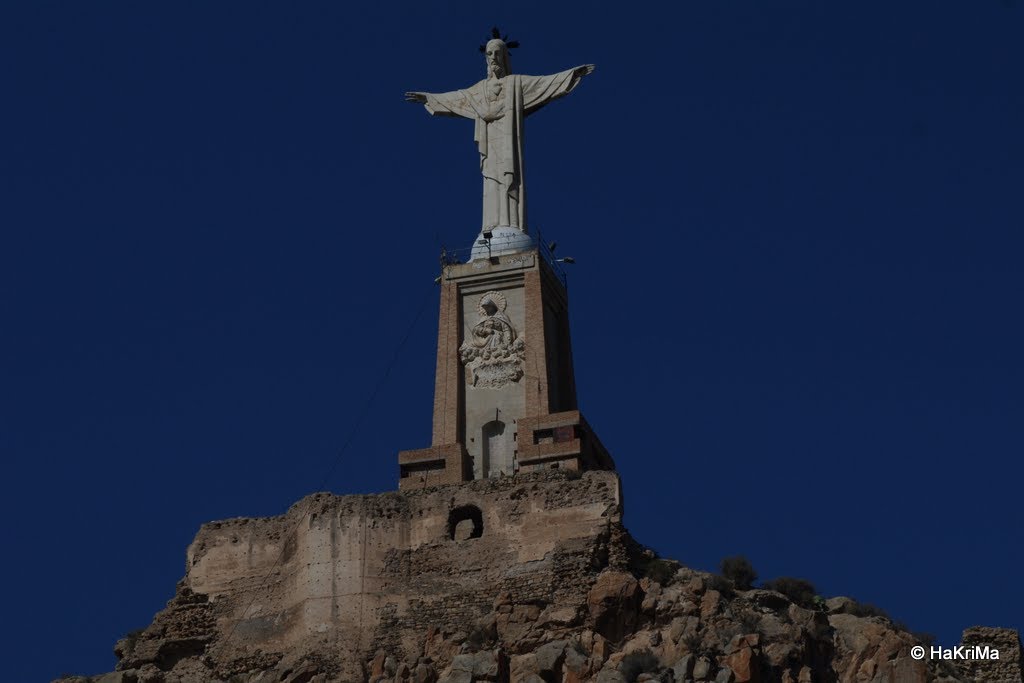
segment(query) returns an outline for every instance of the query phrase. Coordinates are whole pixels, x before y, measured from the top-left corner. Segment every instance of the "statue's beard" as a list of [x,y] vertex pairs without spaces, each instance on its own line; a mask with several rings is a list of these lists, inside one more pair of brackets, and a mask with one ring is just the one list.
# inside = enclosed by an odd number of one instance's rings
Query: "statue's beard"
[[504,70],[501,65],[496,63],[489,64],[490,73],[496,77],[500,78],[504,76]]

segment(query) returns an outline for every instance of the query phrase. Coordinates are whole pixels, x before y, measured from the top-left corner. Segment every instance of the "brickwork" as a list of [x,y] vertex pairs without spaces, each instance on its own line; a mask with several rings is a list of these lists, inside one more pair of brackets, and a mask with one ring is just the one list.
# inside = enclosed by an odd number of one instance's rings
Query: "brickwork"
[[432,446],[431,448],[399,452],[399,465],[400,469],[399,490],[404,491],[459,483],[468,479],[467,473],[468,465],[465,448],[460,443],[453,443],[441,446]]
[[460,389],[463,373],[458,352],[461,337],[462,319],[459,307],[457,283],[450,280],[442,279],[441,286],[437,356],[436,361],[432,440],[432,446],[441,446],[458,442],[461,431],[461,425],[459,421]]
[[[436,366],[432,448],[400,452],[399,489],[406,490],[558,467],[571,470],[614,469],[613,461],[576,410],[576,391],[569,334],[568,301],[565,287],[537,251],[531,251],[447,266],[442,274]],[[482,296],[500,297],[503,319],[513,326],[522,355],[515,370],[507,366],[508,378],[485,378],[486,386],[477,387],[477,370],[470,371],[459,351],[480,315],[476,308]],[[568,416],[579,437],[570,444],[556,438],[555,445],[535,441],[533,430],[551,415]]]
[[611,457],[579,411],[573,410],[553,414],[522,418],[519,423],[518,461],[522,472],[535,471],[554,467],[573,470],[614,470],[614,463]]
[[535,269],[525,274],[525,315],[527,328],[539,332],[527,347],[526,364],[526,375],[523,382],[525,393],[525,415],[548,414],[549,396],[546,350],[544,340],[544,310],[543,291],[540,271]]

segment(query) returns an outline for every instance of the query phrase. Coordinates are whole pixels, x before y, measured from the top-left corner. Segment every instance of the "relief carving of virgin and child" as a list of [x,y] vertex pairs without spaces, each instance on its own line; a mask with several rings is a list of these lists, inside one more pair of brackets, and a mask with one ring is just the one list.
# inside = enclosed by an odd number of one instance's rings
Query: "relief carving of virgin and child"
[[518,335],[509,317],[505,312],[507,301],[500,292],[490,291],[481,296],[478,309],[481,319],[470,330],[469,338],[460,346],[460,357],[467,370],[467,382],[473,386],[498,388],[519,380],[524,375],[522,366],[525,355],[525,342]]

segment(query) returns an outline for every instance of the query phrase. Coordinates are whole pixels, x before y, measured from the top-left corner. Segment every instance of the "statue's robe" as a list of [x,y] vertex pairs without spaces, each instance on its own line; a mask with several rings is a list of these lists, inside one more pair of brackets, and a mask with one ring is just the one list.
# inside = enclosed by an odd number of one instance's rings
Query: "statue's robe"
[[501,226],[511,226],[527,231],[523,151],[523,119],[548,103],[571,92],[581,80],[575,68],[548,76],[535,76],[512,74],[499,79],[492,78],[481,81],[467,89],[437,94],[427,93],[425,107],[433,115],[465,117],[475,121],[475,140],[478,146],[484,187],[482,231]]

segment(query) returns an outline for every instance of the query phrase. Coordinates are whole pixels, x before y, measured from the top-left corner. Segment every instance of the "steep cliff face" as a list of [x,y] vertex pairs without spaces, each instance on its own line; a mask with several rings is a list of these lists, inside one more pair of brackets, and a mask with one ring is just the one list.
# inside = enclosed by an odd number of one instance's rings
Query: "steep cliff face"
[[[633,541],[623,527],[619,480],[614,472],[571,473],[551,471],[406,493],[341,497],[318,493],[299,502],[283,516],[265,519],[236,519],[204,525],[187,552],[187,572],[174,597],[145,630],[117,642],[118,671],[90,679],[99,683],[288,682],[386,681],[400,683],[496,681],[629,683],[641,680],[743,682],[789,681],[860,682],[951,680],[1020,680],[1019,651],[1003,655],[998,679],[993,668],[933,668],[909,655],[916,639],[884,619],[844,613],[844,601],[808,610],[769,590],[736,591],[728,581],[658,559]],[[1019,643],[1015,632],[997,631],[1003,648]]]

